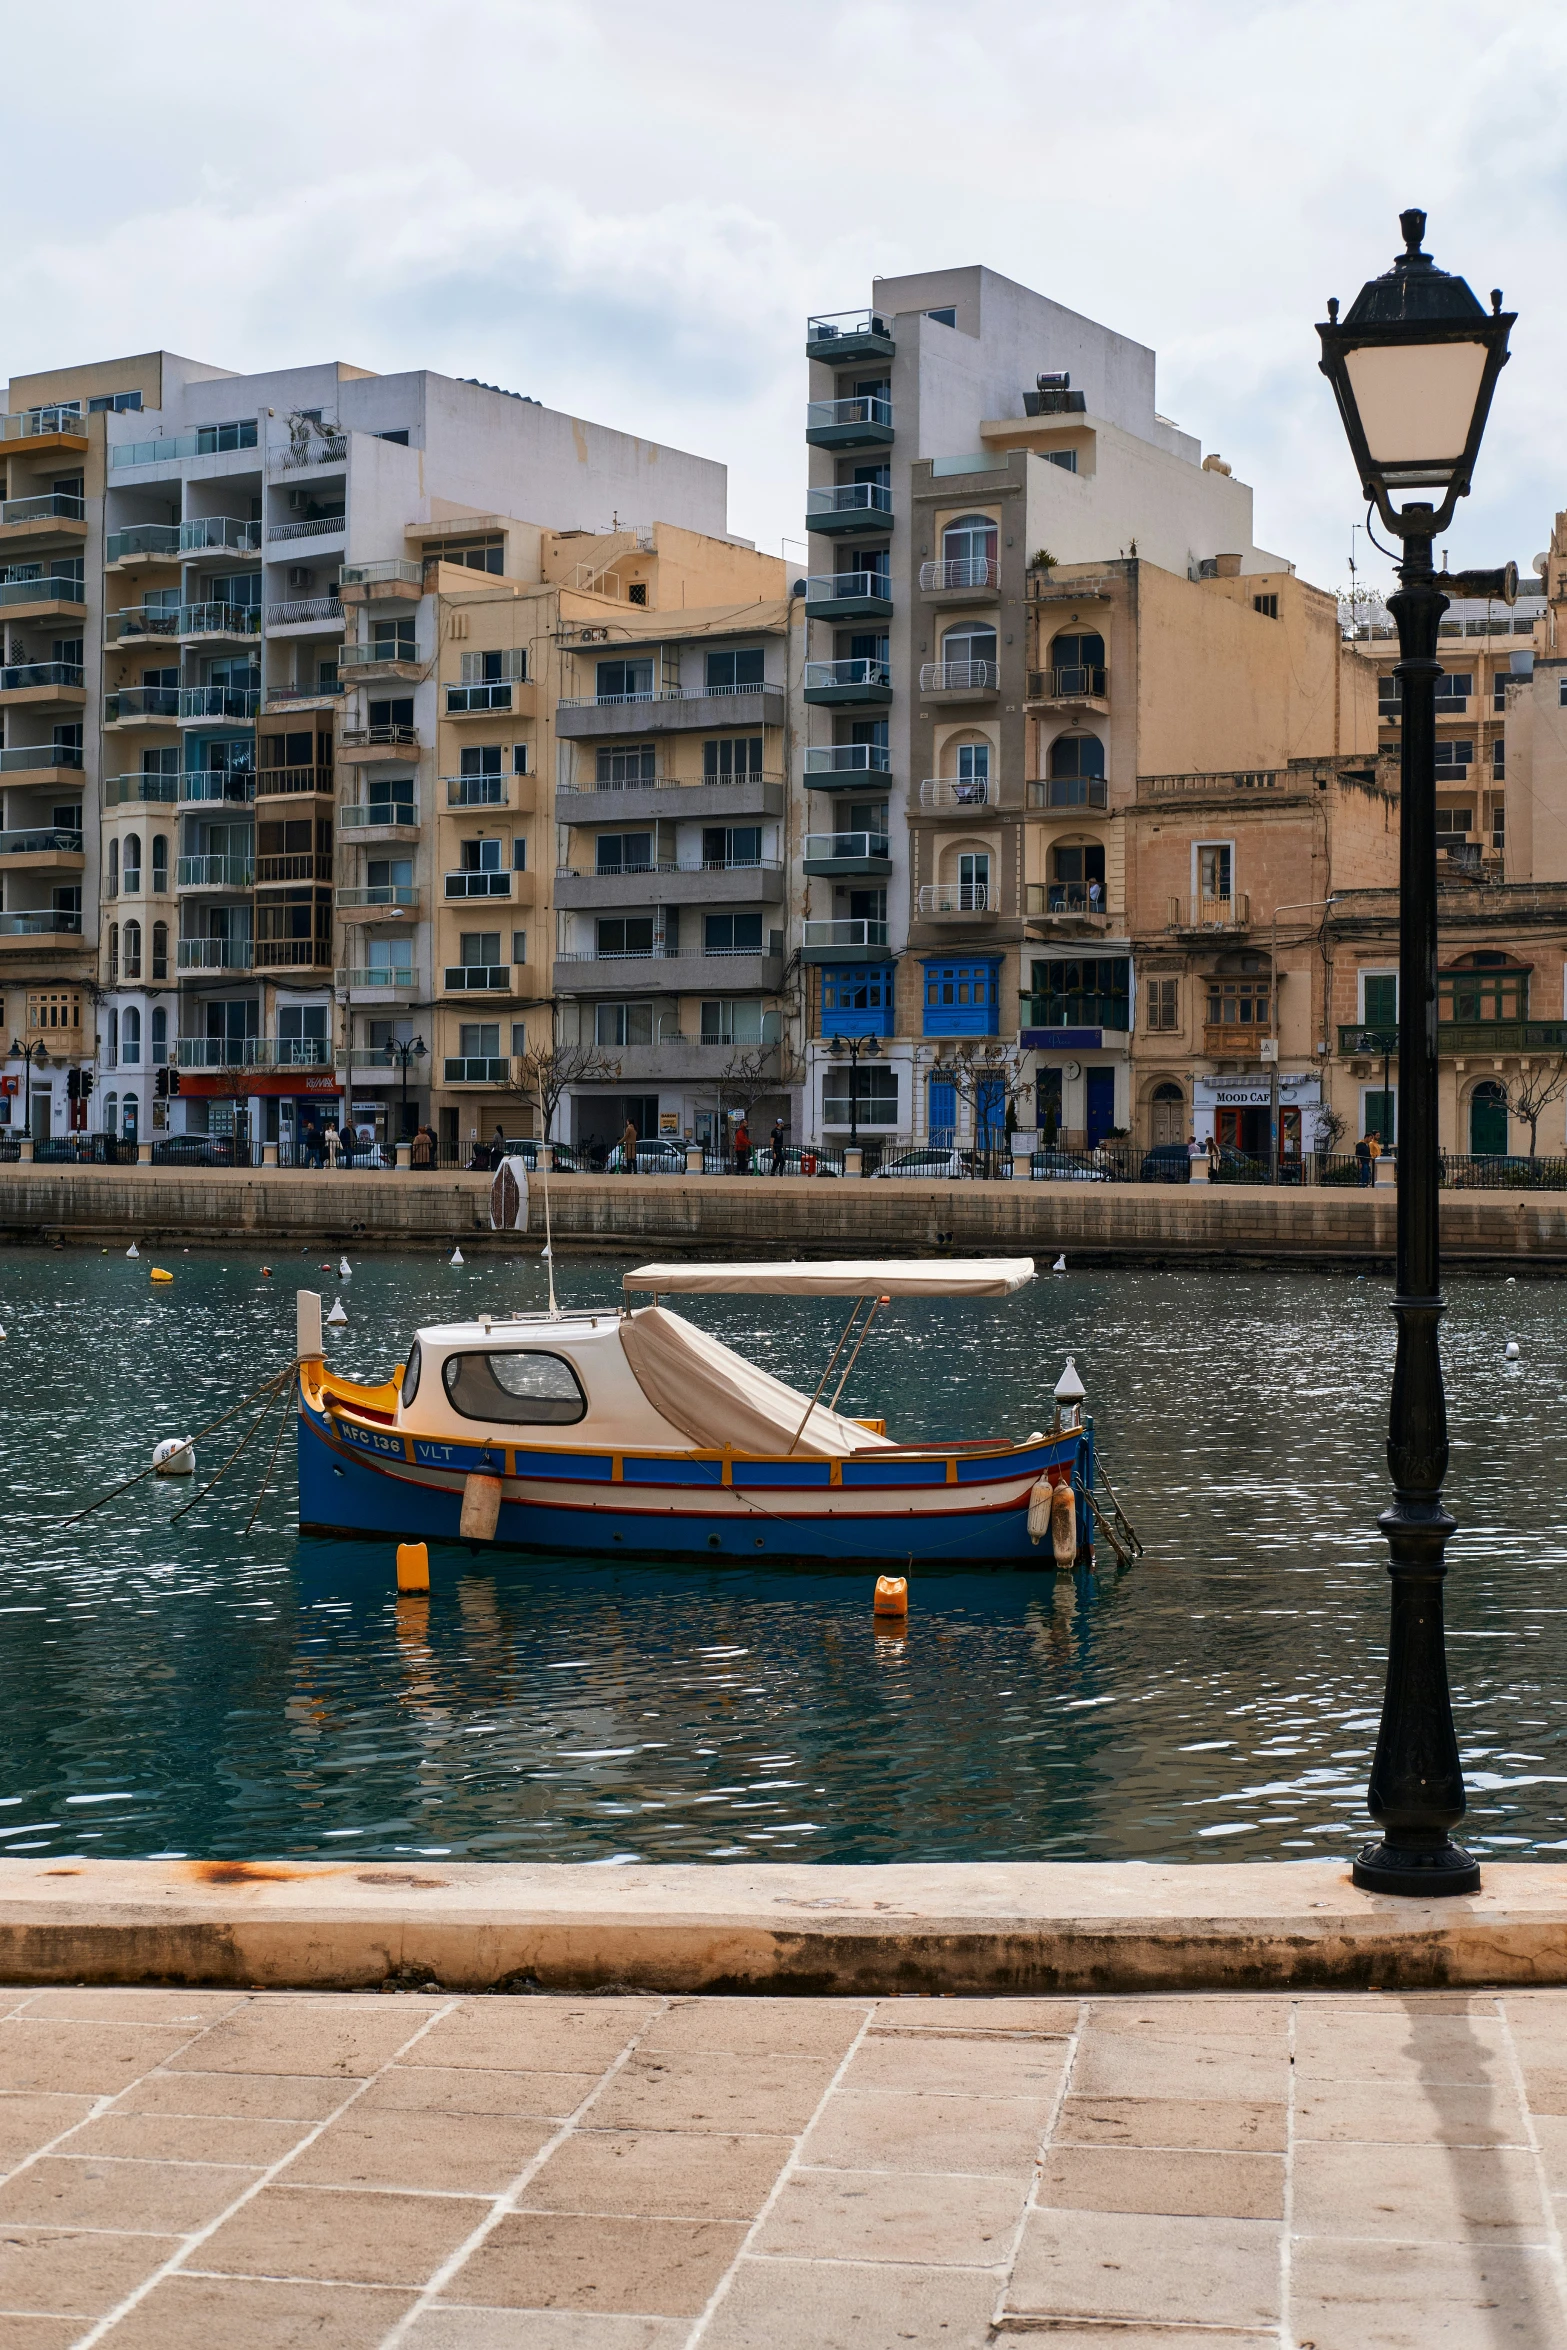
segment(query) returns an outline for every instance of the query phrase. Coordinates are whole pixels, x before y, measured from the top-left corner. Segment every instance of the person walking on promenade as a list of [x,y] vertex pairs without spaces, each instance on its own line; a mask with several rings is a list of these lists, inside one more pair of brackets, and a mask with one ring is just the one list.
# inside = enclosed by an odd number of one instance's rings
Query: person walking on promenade
[[634,1122],[628,1117],[621,1139],[621,1145],[623,1161],[623,1172],[634,1175],[637,1171],[638,1133]]
[[751,1144],[747,1125],[743,1117],[735,1129],[734,1140],[734,1154],[736,1171],[741,1174],[750,1172]]
[[784,1124],[781,1119],[775,1119],[771,1132],[770,1140],[771,1156],[771,1173],[775,1176],[781,1176],[784,1170],[786,1145]]
[[1355,1144],[1355,1156],[1357,1163],[1358,1180],[1361,1187],[1367,1187],[1374,1183],[1374,1165],[1371,1154],[1370,1138],[1363,1136]]
[[324,1134],[324,1147],[327,1167],[335,1171],[340,1164],[341,1140],[336,1123],[329,1122],[326,1126]]
[[1198,1160],[1207,1158],[1207,1145],[1198,1138],[1194,1128],[1187,1146],[1189,1168],[1194,1170]]
[[507,1147],[503,1127],[497,1123],[491,1145],[490,1158],[492,1170],[499,1170],[507,1154]]

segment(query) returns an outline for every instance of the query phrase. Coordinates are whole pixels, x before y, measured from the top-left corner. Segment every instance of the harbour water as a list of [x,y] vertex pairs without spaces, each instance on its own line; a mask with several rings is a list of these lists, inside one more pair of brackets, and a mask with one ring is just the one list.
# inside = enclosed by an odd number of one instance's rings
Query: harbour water
[[[390,1547],[298,1537],[290,1430],[252,1534],[244,1533],[273,1438],[269,1425],[214,1493],[177,1518],[236,1439],[225,1429],[203,1446],[197,1482],[148,1480],[70,1530],[60,1521],[146,1464],[154,1441],[208,1422],[289,1356],[297,1285],[342,1293],[351,1318],[329,1353],[351,1376],[384,1376],[419,1322],[544,1303],[539,1263],[451,1265],[438,1255],[369,1258],[342,1281],[311,1252],[274,1263],[240,1250],[164,1255],[174,1283],[150,1284],[151,1258],[18,1249],[0,1260],[0,1447],[7,1499],[0,1604],[0,1852],[60,1854],[623,1860],[1261,1859],[1349,1853],[1366,1833],[1363,1792],[1380,1696],[1386,1614],[1383,1441],[1393,1336],[1385,1281],[1288,1273],[1071,1272],[983,1306],[900,1302],[884,1309],[844,1403],[911,1437],[1040,1427],[1065,1352],[1075,1353],[1110,1473],[1148,1548],[1126,1572],[1101,1548],[1098,1574],[960,1574],[917,1581],[905,1638],[872,1628],[869,1576],[581,1564],[436,1550],[429,1600],[395,1600]],[[1475,1850],[1512,1856],[1567,1854],[1567,1325],[1556,1285],[1455,1278],[1444,1336],[1453,1437],[1450,1655]],[[771,1371],[813,1385],[838,1317],[818,1301],[699,1299],[684,1310]],[[572,1258],[559,1273],[571,1303],[615,1301],[623,1263]]]

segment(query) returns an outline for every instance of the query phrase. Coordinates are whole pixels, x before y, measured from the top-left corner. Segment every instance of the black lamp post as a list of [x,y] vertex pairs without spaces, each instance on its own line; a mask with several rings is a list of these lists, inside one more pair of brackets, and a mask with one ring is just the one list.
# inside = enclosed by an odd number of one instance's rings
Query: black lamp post
[[[1446,1544],[1456,1524],[1441,1502],[1449,1449],[1437,1326],[1440,1320],[1435,789],[1435,692],[1439,620],[1449,601],[1445,592],[1516,599],[1516,569],[1436,576],[1431,549],[1469,486],[1514,314],[1503,313],[1498,289],[1488,316],[1462,279],[1438,270],[1420,247],[1427,215],[1412,209],[1399,216],[1407,247],[1386,274],[1366,284],[1341,323],[1331,300],[1319,364],[1332,383],[1367,500],[1403,544],[1398,591],[1389,601],[1399,630],[1401,696],[1400,958],[1398,1016],[1401,1086],[1397,1213],[1396,1349],[1387,1452],[1395,1499],[1378,1521],[1390,1549],[1391,1606],[1387,1679],[1367,1806],[1382,1835],[1354,1862],[1354,1882],[1370,1890],[1424,1897],[1477,1890],[1479,1865],[1450,1839],[1466,1805],[1449,1692],[1442,1613]],[[1433,500],[1394,508],[1393,496],[1412,489],[1432,492]]]
[[423,1060],[427,1051],[421,1036],[407,1042],[389,1038],[385,1047],[385,1053],[389,1065],[401,1064],[401,1100],[399,1141],[407,1136],[408,1080],[410,1060]]
[[24,1134],[31,1135],[30,1099],[32,1070],[35,1056],[40,1069],[46,1065],[48,1057],[46,1043],[41,1038],[30,1044],[24,1044],[20,1038],[13,1038],[11,1045],[11,1057],[22,1057],[25,1063]]
[[847,1053],[851,1063],[850,1107],[851,1115],[850,1147],[857,1147],[858,1069],[861,1056],[874,1060],[880,1057],[879,1043],[874,1034],[866,1037],[845,1039],[836,1035],[831,1041],[831,1049],[837,1057]]

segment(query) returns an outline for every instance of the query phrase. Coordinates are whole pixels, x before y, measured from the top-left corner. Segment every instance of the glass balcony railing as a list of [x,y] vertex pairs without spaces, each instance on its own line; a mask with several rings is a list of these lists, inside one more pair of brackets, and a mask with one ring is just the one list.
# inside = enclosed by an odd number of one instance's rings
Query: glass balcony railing
[[885,947],[888,942],[888,926],[887,922],[860,918],[847,918],[838,920],[807,921],[804,925],[804,945],[808,948],[847,950],[871,947]]
[[367,564],[344,565],[340,574],[340,586],[345,587],[358,587],[389,583],[404,584],[416,590],[422,589],[423,567],[420,562],[407,559],[385,559]]
[[0,524],[13,525],[52,520],[85,521],[85,501],[81,496],[63,492],[51,492],[32,496],[0,501]]
[[413,967],[376,964],[371,966],[339,967],[334,974],[334,983],[341,990],[383,989],[411,991],[415,982]]
[[807,517],[835,515],[864,518],[877,522],[890,519],[894,511],[891,487],[877,483],[833,484],[807,490]]
[[104,697],[104,725],[109,726],[136,719],[156,719],[174,722],[180,714],[180,690],[177,686],[124,687]]
[[0,751],[0,774],[70,769],[80,770],[83,765],[83,752],[80,744],[57,744],[20,745]]
[[486,806],[499,807],[509,805],[507,778],[497,774],[445,777],[447,806],[454,808]]
[[851,743],[814,746],[807,749],[804,758],[805,776],[822,775],[886,776],[891,772],[891,754],[888,745]]
[[862,571],[808,576],[806,586],[806,607],[808,615],[816,607],[858,602],[891,602],[891,575],[880,570]]
[[167,463],[258,446],[258,421],[252,418],[197,429],[181,434],[112,445],[108,451],[111,470]]
[[890,692],[892,683],[890,666],[886,661],[857,657],[828,661],[809,661],[805,663],[804,680],[806,693],[863,689],[879,695]]
[[0,937],[21,937],[55,935],[81,935],[82,917],[80,912],[49,909],[0,914]]
[[173,804],[179,796],[180,778],[172,773],[134,773],[102,778],[102,797],[104,808],[133,803]]
[[215,971],[250,970],[253,966],[253,941],[249,938],[180,938],[177,943],[177,967],[183,971]]
[[83,579],[73,572],[43,572],[41,565],[33,575],[0,581],[0,613],[11,606],[51,602],[58,602],[85,605],[85,589]]
[[357,887],[338,888],[334,901],[340,908],[352,910],[384,907],[402,909],[416,908],[419,902],[418,886],[382,884]]
[[37,828],[0,831],[0,855],[36,855],[42,857],[57,856],[62,853],[73,855],[83,853],[83,833],[78,829],[69,830],[56,827]]
[[85,438],[87,426],[78,401],[41,406],[22,411],[0,415],[0,441],[52,437],[63,434]]
[[0,667],[0,693],[51,688],[81,689],[83,682],[83,670],[81,664],[61,661],[21,663]]
[[367,644],[345,643],[337,654],[340,672],[365,671],[405,664],[420,665],[424,658],[412,641],[384,640]]
[[192,517],[179,525],[179,550],[182,554],[197,553],[249,553],[258,551],[261,543],[261,525],[259,521],[222,515]]
[[211,803],[250,804],[255,798],[256,780],[253,772],[206,768],[184,769],[179,778],[179,798],[182,803]]
[[332,1048],[326,1040],[317,1038],[201,1037],[179,1039],[175,1050],[180,1068],[274,1068],[331,1066]]
[[808,862],[885,860],[891,855],[888,836],[867,832],[813,833],[804,836],[803,857]]
[[254,857],[248,854],[211,854],[184,856],[178,859],[177,880],[180,888],[198,887],[248,890],[254,886]]
[[258,605],[219,600],[180,607],[178,617],[180,635],[219,635],[235,637],[255,636],[260,633],[261,613]]
[[105,561],[112,564],[128,556],[166,557],[171,560],[177,559],[180,549],[180,526],[171,524],[141,524],[108,533],[105,540]]
[[216,719],[245,720],[255,718],[261,697],[259,686],[209,685],[178,688],[179,714],[182,719]]
[[893,431],[893,411],[890,399],[877,396],[857,396],[845,398],[807,402],[807,433],[870,427],[889,434]]
[[414,796],[357,803],[342,803],[336,810],[336,822],[342,830],[385,828],[416,828],[419,823],[418,802]]
[[384,750],[390,752],[418,748],[418,736],[414,726],[400,722],[382,722],[359,728],[344,728],[341,741],[346,749],[371,751]]

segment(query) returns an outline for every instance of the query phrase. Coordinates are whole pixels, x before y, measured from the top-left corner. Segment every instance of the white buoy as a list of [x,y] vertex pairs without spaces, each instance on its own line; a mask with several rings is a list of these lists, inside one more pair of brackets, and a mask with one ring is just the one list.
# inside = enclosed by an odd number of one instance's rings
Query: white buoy
[[193,1474],[195,1469],[195,1455],[189,1439],[165,1439],[156,1444],[152,1458],[152,1465],[156,1474],[163,1476],[184,1476]]
[[326,1318],[327,1324],[335,1326],[342,1326],[347,1324],[348,1318],[340,1297],[335,1297],[333,1305]]
[[456,1267],[465,1263],[460,1246],[454,1246],[454,1251],[449,1262]]
[[139,1256],[139,1250],[134,1239],[125,1252],[127,1259],[137,1259]]
[[1052,1271],[1063,1274],[1067,1269],[1065,1254],[1060,1254],[1053,1264]]
[[342,1278],[350,1278],[351,1268],[345,1253],[340,1259],[339,1271]]
[[1504,1351],[1505,1359],[1510,1361],[1519,1359],[1521,1350],[1517,1341],[1510,1340],[1506,1342]]

